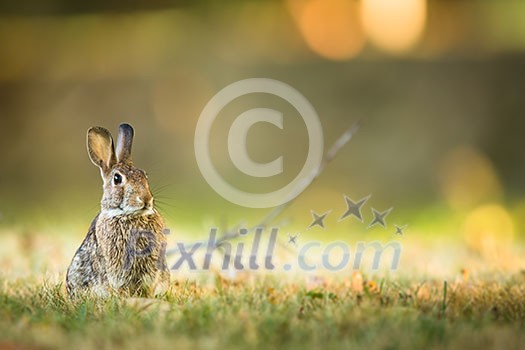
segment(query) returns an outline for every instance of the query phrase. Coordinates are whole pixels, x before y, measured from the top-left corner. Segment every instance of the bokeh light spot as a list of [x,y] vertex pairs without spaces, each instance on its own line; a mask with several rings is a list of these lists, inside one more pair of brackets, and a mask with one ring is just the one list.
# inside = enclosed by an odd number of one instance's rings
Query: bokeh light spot
[[426,19],[426,0],[363,0],[361,3],[361,12],[364,29],[366,34],[373,43],[378,47],[390,53],[401,53],[406,51],[413,47],[418,41],[422,35],[425,27]]
[[302,14],[299,18],[299,24],[301,32],[308,46],[316,53],[326,58],[336,60],[344,60],[349,59],[357,55],[361,50],[364,44],[364,39],[360,22],[358,5],[355,1],[345,0],[311,0],[306,4],[302,10]]
[[474,149],[466,147],[461,147],[454,150],[445,156],[440,165],[439,174],[440,183],[442,192],[446,200],[451,207],[456,210],[466,210],[471,208],[476,205],[500,199],[502,191],[500,181],[491,161],[483,154]]
[[491,260],[501,261],[503,259],[510,259],[511,255],[509,251],[513,241],[514,235],[514,224],[510,215],[502,206],[495,204],[489,204],[477,208],[468,214],[464,222],[463,233],[465,241],[468,247],[474,251]]

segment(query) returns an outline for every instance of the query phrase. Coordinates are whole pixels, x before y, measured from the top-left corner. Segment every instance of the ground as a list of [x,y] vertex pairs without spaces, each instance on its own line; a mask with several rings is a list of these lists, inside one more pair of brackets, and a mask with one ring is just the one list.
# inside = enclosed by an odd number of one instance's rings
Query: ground
[[[398,271],[370,271],[368,264],[358,271],[345,269],[336,273],[295,271],[220,273],[215,268],[197,273],[173,271],[171,288],[163,295],[150,299],[112,297],[104,300],[88,297],[72,300],[67,295],[64,284],[65,271],[82,238],[78,226],[58,232],[54,230],[0,229],[0,349],[165,349],[321,349],[521,349],[525,349],[525,266],[522,241],[513,241],[507,246],[492,244],[492,249],[461,243],[458,238],[435,235],[424,241],[422,232],[413,229],[400,236],[393,233],[385,239],[395,239],[403,243],[403,253]],[[282,242],[288,249],[282,248],[275,257],[277,265],[294,261],[294,247],[287,242],[288,236],[283,233]],[[305,233],[299,237],[299,246],[310,239]],[[310,233],[314,239],[325,231]],[[168,263],[172,266],[175,257],[171,256]],[[360,236],[356,232],[349,241]]]
[[452,283],[439,280],[418,281],[410,280],[369,280],[358,272],[350,278],[336,281],[320,278],[307,283],[284,282],[270,277],[253,280],[229,281],[217,275],[214,284],[205,286],[195,282],[177,281],[166,295],[157,299],[117,299],[99,300],[89,298],[73,301],[69,300],[62,285],[23,279],[12,281],[2,279],[0,293],[0,349],[104,349],[109,348],[146,349],[168,348],[179,349],[192,348],[240,349],[248,348],[317,349],[322,348],[385,349],[522,349],[525,345],[525,275],[519,274],[495,281],[485,280],[470,281],[467,274]]

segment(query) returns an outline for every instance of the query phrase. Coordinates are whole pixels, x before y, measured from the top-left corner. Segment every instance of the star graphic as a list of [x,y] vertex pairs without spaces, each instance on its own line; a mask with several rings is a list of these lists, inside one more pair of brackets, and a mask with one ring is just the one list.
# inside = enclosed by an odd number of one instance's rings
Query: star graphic
[[367,228],[369,228],[377,224],[381,225],[382,227],[386,228],[386,216],[394,209],[392,208],[391,208],[382,212],[377,211],[376,209],[372,208],[372,213],[373,211],[374,218]]
[[401,226],[395,225],[394,225],[396,229],[396,230],[395,234],[402,235],[404,234],[404,230],[408,225]]
[[362,206],[364,205],[371,196],[371,194],[356,202],[352,200],[352,199],[345,195],[344,196],[345,201],[347,206],[347,209],[344,214],[340,217],[338,221],[341,221],[348,217],[353,215],[354,216],[363,223],[363,219],[361,211]]
[[289,233],[288,232],[289,241],[288,239],[288,244],[295,244],[293,245],[297,246],[297,241],[296,241],[298,237],[301,234],[299,233],[295,234],[297,235],[292,235]]
[[324,219],[325,219],[327,215],[331,212],[331,210],[324,213],[320,215],[315,212],[312,210],[311,209],[311,213],[314,220],[308,227],[307,229],[313,228],[315,226],[319,226],[324,229],[325,229]]

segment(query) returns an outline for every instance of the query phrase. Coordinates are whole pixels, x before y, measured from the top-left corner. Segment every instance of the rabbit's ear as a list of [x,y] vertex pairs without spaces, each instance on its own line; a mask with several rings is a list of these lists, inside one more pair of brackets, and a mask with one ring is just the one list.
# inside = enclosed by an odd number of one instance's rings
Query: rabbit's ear
[[100,127],[93,127],[88,130],[87,137],[88,154],[92,162],[101,169],[103,173],[107,173],[116,162],[113,140],[110,133],[107,129]]
[[116,154],[118,162],[127,162],[132,163],[131,156],[131,151],[133,138],[134,134],[134,130],[132,126],[126,123],[120,124],[117,141]]

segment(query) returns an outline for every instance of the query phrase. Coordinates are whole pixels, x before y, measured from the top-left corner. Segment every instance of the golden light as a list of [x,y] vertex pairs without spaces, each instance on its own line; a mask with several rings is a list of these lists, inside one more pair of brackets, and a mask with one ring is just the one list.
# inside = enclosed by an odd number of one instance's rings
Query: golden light
[[361,13],[364,29],[366,34],[373,44],[382,49],[391,53],[401,53],[407,51],[415,45],[421,37],[425,28],[426,18],[426,0],[363,0],[361,3]]
[[302,7],[300,16],[298,16],[300,30],[308,46],[316,53],[326,58],[334,60],[344,60],[349,59],[357,55],[361,50],[364,44],[364,40],[359,15],[359,10],[357,2],[350,0],[311,0]]
[[502,206],[495,204],[489,204],[477,208],[468,214],[464,222],[463,229],[463,236],[468,247],[482,256],[494,262],[503,263],[512,260],[511,248],[514,236],[514,224],[510,215]]
[[502,187],[500,183],[499,178],[490,159],[475,149],[466,147],[462,147],[455,149],[445,156],[441,162],[439,170],[440,189],[449,205],[454,209],[460,211],[468,210],[477,205],[491,201],[496,201],[500,199],[502,195]]

